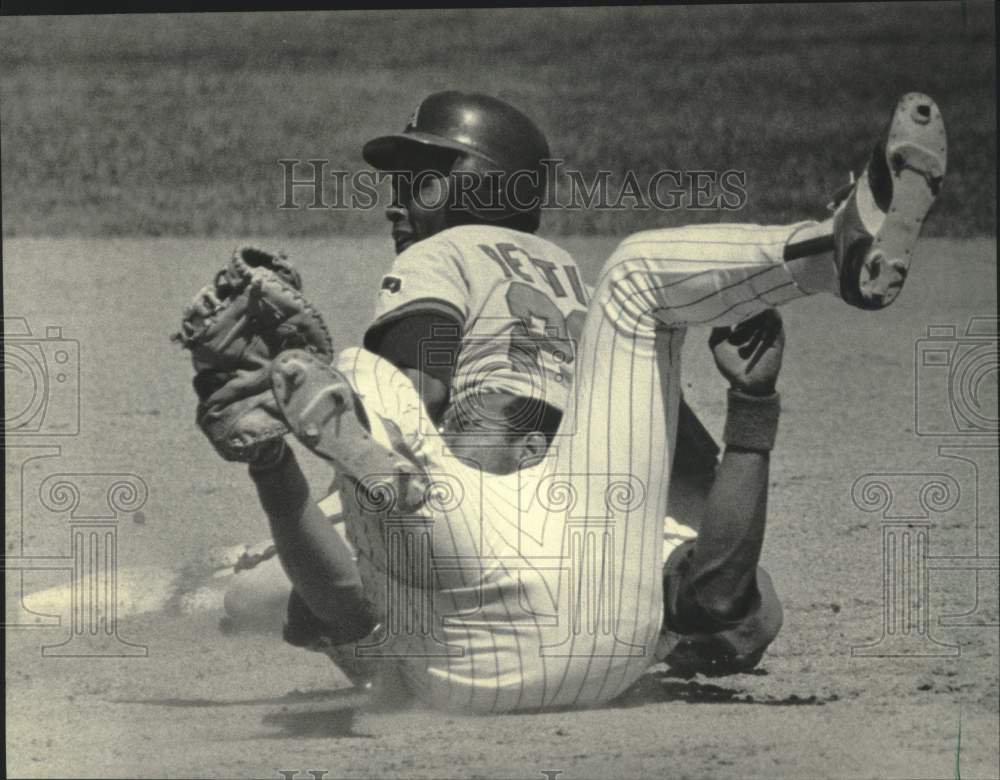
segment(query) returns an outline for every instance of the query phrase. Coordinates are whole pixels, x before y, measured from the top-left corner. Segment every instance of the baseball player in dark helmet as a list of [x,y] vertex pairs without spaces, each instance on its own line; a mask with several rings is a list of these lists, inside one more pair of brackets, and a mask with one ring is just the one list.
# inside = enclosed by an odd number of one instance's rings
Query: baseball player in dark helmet
[[[399,207],[389,215],[399,226],[402,242],[397,241],[398,252],[411,241],[424,239],[445,228],[463,224],[492,223],[531,233],[539,228],[541,207],[546,187],[546,169],[543,163],[551,155],[545,136],[525,114],[504,101],[488,95],[447,91],[431,94],[413,112],[403,132],[376,138],[364,145],[363,158],[378,170],[398,173],[397,185],[431,185],[432,176],[424,171],[438,171],[444,174],[440,183],[447,186],[441,196],[421,199],[419,212]],[[438,221],[424,219],[424,212],[433,212]]]
[[[456,434],[475,427],[479,439],[491,431],[499,435],[541,431],[550,439],[558,427],[572,378],[574,345],[586,306],[586,290],[575,262],[567,253],[532,235],[538,229],[546,183],[544,162],[549,156],[548,142],[533,121],[509,103],[489,95],[447,91],[431,94],[416,107],[402,132],[378,137],[365,144],[362,155],[369,164],[392,175],[393,199],[386,212],[398,258],[382,280],[374,321],[365,336],[365,347],[408,372],[418,387],[432,423]],[[420,351],[433,343],[435,359],[430,362]],[[549,442],[537,441],[529,449],[537,455]],[[493,468],[514,469],[516,464],[489,463]],[[555,249],[560,255],[556,262],[545,259]]]
[[[398,260],[382,281],[375,322],[365,336],[365,347],[412,373],[433,421],[454,430],[499,416],[522,431],[541,430],[550,442],[561,419],[572,368],[571,352],[586,306],[588,289],[571,257],[548,269],[540,251],[528,256],[520,245],[523,234],[538,231],[547,183],[545,162],[551,155],[545,135],[527,115],[503,100],[484,94],[444,91],[427,96],[415,109],[402,132],[372,139],[362,149],[366,162],[393,175],[394,200],[387,210]],[[715,468],[718,446],[683,400],[678,429],[676,469],[691,476],[708,474]],[[497,270],[514,283],[505,301],[480,301],[468,312],[470,288],[487,284]],[[512,381],[506,361],[496,361],[497,373],[483,372],[483,360],[469,362],[465,341],[498,355],[522,354],[516,367],[519,381]],[[439,357],[442,349],[450,353],[447,360],[420,361],[419,344],[434,343]],[[469,379],[472,368],[480,370],[472,396],[480,403],[456,406],[454,402],[468,399]],[[454,287],[444,278],[457,267],[471,287]],[[445,251],[427,245],[406,255],[406,249],[433,238]],[[549,352],[569,358],[556,367],[544,363]],[[548,349],[553,334],[570,349]],[[509,390],[521,388],[511,407]],[[532,368],[536,352],[541,358],[541,369]],[[517,231],[498,236],[493,228]],[[433,334],[456,334],[459,338],[437,337]]]

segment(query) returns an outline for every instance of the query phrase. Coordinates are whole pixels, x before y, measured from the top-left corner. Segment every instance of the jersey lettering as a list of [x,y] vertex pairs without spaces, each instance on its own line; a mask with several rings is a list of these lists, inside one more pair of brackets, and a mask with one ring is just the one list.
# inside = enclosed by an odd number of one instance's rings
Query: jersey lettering
[[531,257],[530,260],[533,265],[541,271],[556,297],[561,298],[566,297],[566,293],[555,272],[557,266],[553,263],[539,258]]
[[534,279],[523,270],[521,260],[516,257],[513,253],[518,252],[527,256],[523,249],[513,244],[507,243],[500,243],[495,246],[499,251],[506,262],[516,275],[525,281],[530,283],[534,283]]
[[504,274],[505,278],[511,279],[512,275],[510,270],[500,256],[491,246],[484,244],[480,244],[479,247],[486,255],[498,265]]
[[558,299],[567,298],[567,291],[556,270],[562,267],[577,302],[582,306],[586,306],[586,298],[578,270],[572,265],[559,266],[550,261],[531,256],[523,249],[514,244],[505,242],[491,246],[487,244],[479,244],[478,248],[501,269],[506,279],[510,279],[516,276],[529,284],[537,284],[536,280],[525,271],[523,262],[515,253],[523,255],[531,265],[541,272],[552,294]]
[[569,265],[564,265],[563,267],[568,277],[576,299],[581,305],[586,306],[586,298],[578,270],[575,266]]
[[385,321],[404,312],[453,310],[461,328],[461,347],[452,358],[455,363],[451,381],[451,399],[456,403],[471,393],[502,392],[529,397],[544,395],[553,407],[564,409],[572,383],[576,346],[582,331],[586,293],[571,257],[542,239],[504,228],[488,226],[458,226],[410,247],[398,257],[378,297],[378,318]]

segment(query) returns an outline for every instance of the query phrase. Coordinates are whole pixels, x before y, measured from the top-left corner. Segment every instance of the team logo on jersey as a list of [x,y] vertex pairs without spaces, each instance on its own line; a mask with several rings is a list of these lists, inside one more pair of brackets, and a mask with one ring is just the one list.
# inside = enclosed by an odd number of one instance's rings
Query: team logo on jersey
[[398,277],[389,275],[382,278],[381,289],[387,291],[391,294],[395,294],[399,292],[401,288],[401,279]]

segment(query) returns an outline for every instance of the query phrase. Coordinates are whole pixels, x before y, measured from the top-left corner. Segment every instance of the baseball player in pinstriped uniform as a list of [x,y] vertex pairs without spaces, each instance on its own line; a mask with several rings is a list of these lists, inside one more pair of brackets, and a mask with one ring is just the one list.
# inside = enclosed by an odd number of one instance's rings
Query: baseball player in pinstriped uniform
[[[492,712],[592,705],[610,699],[634,683],[656,655],[696,670],[739,670],[755,663],[780,626],[780,612],[767,578],[756,573],[764,527],[768,453],[773,443],[778,411],[774,389],[781,353],[780,319],[762,312],[804,295],[828,291],[861,308],[878,309],[894,300],[905,278],[913,245],[945,171],[945,142],[941,115],[930,99],[913,93],[901,99],[867,166],[830,221],[778,227],[711,225],[642,233],[623,241],[604,266],[583,324],[569,404],[549,447],[540,452],[538,437],[512,427],[503,443],[515,454],[493,461],[489,426],[481,439],[462,427],[437,433],[420,422],[427,405],[397,367],[368,351],[347,350],[332,369],[298,350],[281,354],[272,372],[275,397],[295,435],[337,469],[365,592],[382,620],[381,630],[357,645],[358,656],[391,659],[415,694],[437,706],[465,711]],[[679,403],[680,351],[688,325],[738,326],[713,336],[716,361],[731,385],[724,457],[699,539],[671,555],[662,579],[661,534]],[[297,590],[318,620],[326,621],[339,563],[328,547],[334,532],[311,513],[307,486],[289,450],[278,458],[250,466],[281,557]],[[535,238],[529,255],[558,266],[564,255],[552,245]],[[473,415],[469,426],[506,418]]]
[[[394,202],[387,212],[398,257],[380,285],[375,320],[365,335],[365,347],[406,372],[420,391],[427,414],[423,424],[454,434],[478,422],[477,440],[492,423],[501,445],[512,424],[523,433],[540,432],[526,441],[539,452],[546,449],[567,404],[575,354],[590,290],[571,256],[532,235],[539,225],[540,208],[515,209],[504,207],[503,181],[476,180],[487,168],[527,174],[514,194],[523,203],[542,195],[548,144],[532,121],[508,104],[486,95],[444,92],[428,96],[413,114],[404,133],[378,138],[365,145],[364,158],[379,170],[394,172]],[[674,491],[686,486],[703,493],[715,467],[718,446],[682,400],[677,438],[680,464],[674,466]],[[235,581],[226,601],[231,617],[260,624],[256,617],[285,598],[291,584],[271,564]],[[296,644],[306,643],[320,629],[297,594],[293,594],[285,634]],[[486,464],[491,471],[515,469],[510,448],[501,446],[478,453],[497,462]],[[447,171],[448,187],[443,188],[436,170]]]

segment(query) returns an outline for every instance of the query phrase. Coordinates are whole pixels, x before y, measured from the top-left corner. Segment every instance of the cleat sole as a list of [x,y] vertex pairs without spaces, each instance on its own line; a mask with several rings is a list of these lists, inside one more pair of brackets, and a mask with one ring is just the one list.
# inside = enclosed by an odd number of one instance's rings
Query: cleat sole
[[929,97],[918,93],[910,93],[901,99],[892,120],[884,152],[892,178],[892,194],[889,208],[859,268],[858,284],[862,297],[872,304],[871,308],[881,308],[894,302],[907,278],[913,250],[928,212],[937,194],[946,169],[947,144],[943,120],[937,107]]

